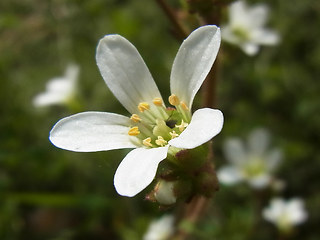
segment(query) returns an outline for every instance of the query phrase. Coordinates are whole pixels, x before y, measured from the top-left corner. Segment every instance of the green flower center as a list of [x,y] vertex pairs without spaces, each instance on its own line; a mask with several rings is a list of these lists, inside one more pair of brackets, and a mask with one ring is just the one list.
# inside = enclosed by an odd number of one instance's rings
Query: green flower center
[[249,40],[250,38],[249,32],[244,28],[242,27],[234,27],[232,30],[232,31],[237,37],[241,42],[245,42]]
[[247,178],[252,178],[258,176],[262,174],[266,171],[266,165],[264,160],[263,162],[263,159],[256,157],[252,157],[244,167],[243,169],[245,176],[249,177]]
[[135,136],[137,141],[137,145],[142,145],[149,148],[166,146],[170,140],[179,136],[189,124],[191,119],[191,115],[190,111],[185,103],[179,100],[179,99],[176,95],[172,94],[169,98],[169,103],[175,107],[165,108],[161,98],[157,97],[153,99],[152,103],[144,102],[139,103],[137,107],[138,113],[132,114],[131,119],[133,124],[128,133],[131,136]]

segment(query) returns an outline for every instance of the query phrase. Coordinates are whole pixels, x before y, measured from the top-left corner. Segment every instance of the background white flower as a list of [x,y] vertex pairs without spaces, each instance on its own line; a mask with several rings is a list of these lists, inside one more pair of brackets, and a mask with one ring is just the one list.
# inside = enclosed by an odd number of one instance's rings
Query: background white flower
[[143,240],[167,240],[174,232],[174,217],[171,215],[164,215],[159,219],[152,221],[147,231],[143,237]]
[[37,95],[33,100],[33,104],[37,107],[50,106],[48,105],[66,104],[70,100],[71,100],[74,95],[79,73],[79,66],[74,64],[69,64],[66,69],[63,77],[57,77],[49,80],[46,86],[46,91]]
[[290,231],[293,226],[300,224],[306,221],[308,215],[305,209],[303,200],[296,198],[291,199],[286,201],[280,198],[275,198],[271,200],[270,205],[263,210],[263,215],[264,219],[276,225],[280,230],[285,231]]
[[173,64],[170,80],[171,95],[168,102],[176,108],[166,109],[158,89],[149,71],[137,50],[129,41],[118,35],[107,35],[98,43],[96,58],[97,64],[104,79],[109,88],[126,109],[132,114],[131,118],[113,113],[93,112],[84,112],[60,120],[53,128],[50,133],[50,140],[55,146],[72,151],[83,152],[90,152],[124,148],[137,148],[128,153],[120,164],[115,174],[114,181],[115,188],[120,195],[132,197],[141,191],[151,183],[156,175],[158,164],[166,158],[168,154],[174,155],[180,149],[192,149],[208,141],[221,131],[223,124],[223,114],[218,110],[207,108],[200,109],[191,114],[191,110],[193,99],[212,66],[220,46],[221,37],[219,28],[215,26],[205,26],[195,30],[181,45]]
[[264,129],[256,129],[250,133],[246,146],[243,141],[238,138],[232,138],[227,140],[224,145],[224,153],[227,159],[230,163],[229,165],[225,166],[218,170],[218,180],[224,184],[231,185],[243,181],[247,181],[253,188],[262,188],[267,186],[272,178],[272,173],[279,164],[282,158],[281,150],[276,148],[268,150],[270,139],[269,133]]
[[251,55],[255,55],[259,49],[259,45],[274,45],[278,43],[280,39],[279,35],[274,31],[264,28],[268,18],[268,7],[263,4],[258,4],[252,7],[248,7],[245,1],[238,1],[231,4],[229,8],[229,24],[221,27],[222,35],[223,40],[228,42],[232,44],[238,45],[246,54]]

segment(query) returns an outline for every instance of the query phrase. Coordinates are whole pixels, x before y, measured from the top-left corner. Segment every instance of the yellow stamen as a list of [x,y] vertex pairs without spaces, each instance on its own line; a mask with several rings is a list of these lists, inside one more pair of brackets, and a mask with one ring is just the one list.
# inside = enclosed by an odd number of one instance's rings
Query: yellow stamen
[[180,105],[179,104],[180,102],[178,97],[174,94],[172,94],[169,98],[169,103],[174,106]]
[[162,106],[163,104],[163,102],[161,98],[157,97],[153,99],[153,103],[157,106]]
[[140,112],[144,112],[145,110],[149,110],[150,109],[150,105],[146,102],[141,102],[140,104],[139,102],[138,108]]
[[132,120],[137,123],[141,121],[141,118],[136,114],[131,114],[133,115],[129,118]]
[[145,139],[141,142],[146,146],[149,147],[152,147],[151,140],[151,138],[149,137]]
[[182,120],[180,125],[176,125],[174,126],[178,127],[180,132],[182,132],[188,125],[188,123],[186,123]]
[[185,110],[189,110],[189,108],[187,106],[185,102],[181,101],[180,103],[181,107]]
[[132,136],[136,136],[140,134],[139,128],[136,126],[134,127],[133,127],[128,131],[128,135]]
[[162,147],[166,145],[167,143],[167,141],[163,139],[163,137],[162,136],[158,136],[158,139],[156,140],[155,141],[156,144]]
[[171,135],[171,139],[173,139],[179,136],[179,134],[178,134],[174,131],[168,133]]

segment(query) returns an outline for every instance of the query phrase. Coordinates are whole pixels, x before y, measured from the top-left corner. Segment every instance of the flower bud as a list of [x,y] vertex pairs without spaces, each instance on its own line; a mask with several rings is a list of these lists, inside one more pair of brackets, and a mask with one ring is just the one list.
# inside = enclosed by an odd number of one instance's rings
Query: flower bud
[[170,181],[160,180],[156,186],[154,192],[154,196],[157,202],[163,205],[170,205],[175,203],[177,199],[175,193],[174,194],[175,181]]

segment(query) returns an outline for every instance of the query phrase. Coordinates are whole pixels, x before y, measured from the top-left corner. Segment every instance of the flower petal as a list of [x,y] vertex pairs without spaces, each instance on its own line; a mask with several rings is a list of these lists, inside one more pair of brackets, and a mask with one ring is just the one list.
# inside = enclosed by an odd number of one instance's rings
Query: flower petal
[[232,166],[228,166],[220,168],[217,173],[218,180],[222,183],[226,185],[233,185],[243,180],[243,177],[241,173],[238,168]]
[[257,54],[259,50],[259,46],[255,43],[251,42],[247,42],[240,45],[241,48],[247,55],[252,56],[256,55]]
[[258,176],[249,178],[248,177],[248,181],[251,186],[252,187],[256,189],[260,189],[264,188],[269,184],[271,180],[271,176],[267,173],[265,173]]
[[266,45],[275,45],[279,43],[280,41],[280,37],[278,33],[274,31],[266,29],[256,29],[256,30],[252,32],[252,41],[259,44]]
[[91,152],[125,148],[134,148],[138,147],[130,140],[135,137],[129,137],[128,132],[130,123],[130,119],[124,116],[112,113],[94,112],[85,112],[77,114],[65,118],[56,123],[52,130],[51,130],[49,139],[54,145],[60,148],[72,151],[81,152]]
[[147,102],[152,103],[152,100],[156,97],[161,97],[158,89],[148,69],[136,48],[126,39],[118,35],[107,35],[101,39],[98,45],[96,55],[96,61],[102,76],[113,94],[128,111],[132,113],[137,112],[137,107],[140,102]]
[[307,214],[305,210],[304,209],[304,203],[302,199],[296,198],[292,198],[294,199],[289,200],[287,204],[287,213],[289,216],[290,220],[292,224],[299,224],[303,222],[307,219]]
[[247,9],[246,17],[247,15],[247,17],[250,21],[251,28],[259,28],[266,24],[266,23],[268,19],[269,11],[269,7],[268,9],[267,5],[262,3],[263,4],[257,4]]
[[267,220],[271,222],[276,223],[278,219],[282,215],[285,208],[285,201],[284,203],[283,199],[277,198],[273,198],[269,206],[263,210],[263,217]]
[[222,112],[219,110],[207,108],[203,108],[194,112],[190,123],[186,129],[180,134],[180,136],[169,141],[169,144],[175,147],[180,148],[191,149],[201,145],[211,139],[220,132],[223,126],[223,122],[224,120]]
[[229,12],[229,17],[230,25],[233,26],[245,26],[249,24],[248,13],[248,8],[247,4],[243,1],[236,1],[231,4],[230,3]]
[[170,84],[171,92],[179,97],[181,101],[184,101],[191,110],[191,108],[193,99],[209,72],[216,58],[220,46],[221,38],[220,29],[213,25],[201,27],[192,32],[188,38],[183,42],[174,61],[170,78]]
[[269,170],[272,171],[276,169],[279,165],[282,159],[283,155],[282,151],[280,149],[276,148],[271,150],[265,155],[265,158],[266,164]]
[[258,156],[262,156],[266,151],[269,145],[270,141],[270,136],[269,132],[266,129],[260,128],[253,130],[248,137],[248,142],[249,152]]
[[150,149],[140,148],[135,149],[129,153],[127,155],[120,164],[115,174],[114,179],[114,184],[117,191],[120,195],[131,197],[136,195],[150,184],[153,180],[156,174],[157,168],[159,163],[167,157],[168,146],[165,147],[153,148]]
[[238,138],[230,138],[228,139],[227,139],[223,146],[223,150],[226,157],[229,162],[237,166],[238,166],[242,167],[246,162],[248,159],[248,154],[244,146],[242,141]]

